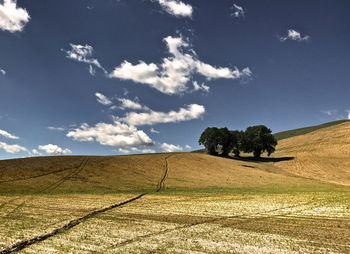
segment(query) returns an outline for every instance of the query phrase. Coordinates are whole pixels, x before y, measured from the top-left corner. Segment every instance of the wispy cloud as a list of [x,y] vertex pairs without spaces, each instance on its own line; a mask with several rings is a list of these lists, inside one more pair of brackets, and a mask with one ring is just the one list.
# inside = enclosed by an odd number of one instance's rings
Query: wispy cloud
[[10,139],[18,139],[20,138],[16,136],[11,134],[8,132],[4,130],[1,130],[0,128],[0,136],[3,136]]
[[46,128],[52,131],[65,131],[65,128],[61,127],[56,127],[50,126]]
[[329,116],[330,116],[334,115],[338,113],[338,110],[334,109],[330,109],[328,110],[321,110],[321,112]]
[[146,106],[141,105],[139,102],[125,98],[118,98],[117,100],[122,103],[121,104],[119,107],[119,108],[124,110],[125,109],[142,110],[148,110],[150,109]]
[[73,60],[84,63],[89,64],[89,73],[94,76],[96,71],[95,71],[94,67],[101,69],[104,73],[108,73],[107,72],[96,58],[93,58],[93,47],[87,44],[85,45],[74,44],[70,43],[71,50],[66,50],[62,49],[62,51],[66,53],[66,57]]
[[0,72],[2,75],[6,75],[6,71],[4,69],[0,68]]
[[289,28],[288,33],[286,36],[281,36],[280,35],[279,40],[283,42],[287,40],[290,40],[300,42],[308,41],[310,40],[310,36],[309,35],[301,36],[301,33],[295,30]]
[[151,128],[150,131],[152,133],[158,134],[161,133],[157,130],[153,128]]
[[[115,68],[113,72],[108,75],[112,78],[118,78],[122,80],[131,80],[137,83],[146,84],[165,94],[180,94],[187,90],[187,83],[189,82],[193,75],[198,74],[202,75],[208,80],[223,78],[228,79],[237,79],[247,77],[251,77],[252,73],[249,68],[246,68],[241,71],[236,68],[232,69],[225,67],[216,67],[199,60],[196,53],[182,37],[175,37],[168,36],[164,40],[167,46],[170,56],[162,59],[162,64],[149,63],[149,64],[142,61],[134,65],[126,60],[119,66]],[[208,89],[207,86],[197,87],[194,88]]]
[[156,0],[160,5],[163,9],[163,10],[172,15],[178,17],[192,17],[193,11],[193,7],[189,4],[185,4],[184,2],[177,0]]
[[30,18],[30,16],[26,9],[19,7],[17,7],[17,1],[15,0],[2,0],[4,1],[0,1],[0,29],[4,31],[8,31],[12,33],[20,31],[22,31],[27,23],[29,22]]
[[99,92],[95,93],[95,95],[97,98],[97,100],[100,104],[105,105],[107,106],[112,104],[112,101],[107,97],[101,93],[97,93]]
[[230,15],[236,18],[244,17],[245,13],[244,9],[242,9],[244,8],[236,4],[233,4],[232,9],[233,9],[233,13]]

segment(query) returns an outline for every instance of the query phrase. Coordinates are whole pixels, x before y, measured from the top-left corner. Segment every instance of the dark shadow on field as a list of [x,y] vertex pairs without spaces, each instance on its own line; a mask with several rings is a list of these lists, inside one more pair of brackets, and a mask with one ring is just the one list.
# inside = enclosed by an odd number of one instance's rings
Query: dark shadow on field
[[256,158],[252,156],[238,157],[232,157],[228,156],[230,157],[224,157],[227,158],[239,161],[253,162],[257,163],[266,162],[277,162],[293,160],[295,158],[293,157],[274,157],[268,158],[266,157]]

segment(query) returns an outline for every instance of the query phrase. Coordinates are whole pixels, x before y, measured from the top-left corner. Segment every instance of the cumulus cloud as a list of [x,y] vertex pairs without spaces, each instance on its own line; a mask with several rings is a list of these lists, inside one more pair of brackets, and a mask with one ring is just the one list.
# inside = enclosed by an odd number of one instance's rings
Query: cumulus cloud
[[66,129],[62,127],[56,127],[50,126],[46,128],[52,131],[63,131]]
[[190,5],[178,0],[156,0],[161,6],[163,9],[163,10],[172,15],[178,17],[192,17],[193,9],[194,8]]
[[186,121],[190,120],[197,119],[202,116],[205,112],[205,107],[201,105],[196,104],[192,104],[184,108],[180,108],[179,111],[171,111],[167,113],[163,112],[159,112],[151,110],[148,112],[136,113],[138,112],[130,112],[125,115],[125,117],[118,119],[128,124],[133,126],[148,125],[153,125],[159,123],[166,123]]
[[105,105],[107,106],[112,104],[112,102],[109,98],[102,94],[97,92],[98,93],[95,93],[96,98],[97,96],[97,100],[100,104]]
[[84,63],[89,64],[89,73],[94,76],[96,71],[95,71],[94,67],[101,69],[104,73],[108,73],[106,71],[99,62],[96,58],[93,58],[93,47],[89,45],[84,45],[74,44],[70,43],[70,45],[71,49],[66,51],[67,50],[62,49],[62,51],[66,53],[66,57],[73,60]]
[[183,148],[181,146],[170,144],[164,143],[163,142],[160,146],[163,151],[166,152],[174,152],[181,151]]
[[8,153],[14,154],[15,153],[24,152],[28,152],[27,148],[24,147],[16,144],[12,145],[10,145],[4,142],[0,142],[0,149],[2,149]]
[[6,75],[6,71],[4,69],[0,68],[0,72],[2,75]]
[[284,36],[279,37],[280,41],[285,42],[283,41],[290,40],[291,40],[299,42],[307,41],[311,38],[310,37],[309,35],[301,36],[301,33],[295,30],[289,28],[287,36],[282,37]]
[[39,144],[38,149],[44,151],[48,154],[53,155],[63,155],[72,153],[72,151],[70,149],[66,148],[67,149],[62,149],[62,148],[56,145],[50,144],[46,144],[48,145],[40,145]]
[[208,80],[221,78],[230,79],[238,79],[253,75],[249,68],[246,68],[241,71],[236,68],[231,69],[227,67],[216,67],[199,60],[196,53],[182,37],[175,37],[168,36],[164,40],[170,56],[162,59],[162,64],[148,63],[141,61],[135,65],[125,60],[121,65],[115,68],[113,72],[109,74],[109,78],[118,78],[122,80],[131,80],[137,83],[146,84],[166,94],[180,94],[187,90],[186,84],[190,81],[193,75],[198,74],[202,75]]
[[80,127],[68,132],[67,137],[70,137],[77,141],[86,142],[90,142],[95,141],[103,145],[109,146],[132,147],[136,147],[153,145],[152,139],[145,133],[141,130],[139,130],[133,126],[128,125],[115,120],[113,124],[99,123],[92,127],[85,123],[80,126]]
[[157,130],[153,128],[151,128],[150,131],[152,133],[158,134],[161,133]]
[[19,139],[19,137],[15,136],[4,130],[1,130],[0,128],[0,135],[10,139]]
[[244,17],[245,13],[244,9],[242,9],[244,8],[235,4],[233,4],[232,9],[233,9],[233,13],[231,15],[236,18],[243,17]]
[[42,154],[36,149],[32,149],[32,151],[31,151],[33,155],[37,156],[41,156]]
[[125,109],[144,110],[148,110],[150,109],[146,106],[141,105],[139,102],[135,101],[125,98],[118,98],[118,101],[121,102],[121,106],[119,108],[124,110]]
[[4,31],[8,31],[12,33],[23,30],[25,25],[29,22],[30,18],[30,16],[28,12],[24,9],[20,7],[17,7],[17,1],[15,0],[2,0],[4,1],[0,1],[0,29]]
[[185,145],[185,149],[190,150],[192,147],[189,145]]

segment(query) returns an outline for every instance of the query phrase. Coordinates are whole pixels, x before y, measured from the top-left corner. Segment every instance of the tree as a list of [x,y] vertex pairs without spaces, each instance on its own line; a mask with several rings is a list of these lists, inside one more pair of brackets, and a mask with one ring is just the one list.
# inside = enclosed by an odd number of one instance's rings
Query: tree
[[220,142],[220,131],[218,128],[214,127],[207,127],[203,132],[200,137],[199,142],[200,145],[204,145],[208,153],[212,155],[217,155],[217,149]]
[[234,130],[235,131],[230,131],[230,150],[234,153],[235,157],[239,157],[240,156],[241,144],[241,140],[243,136],[243,132],[242,131]]
[[271,130],[265,126],[263,125],[258,125],[256,126],[252,126],[247,128],[243,135],[242,139],[241,140],[242,151],[249,153],[253,152],[255,158],[260,158],[261,154],[266,151],[269,157],[275,150],[275,146],[277,145],[277,141],[273,135],[271,134]]
[[224,156],[228,156],[229,152],[231,152],[232,148],[232,144],[231,135],[230,131],[226,128],[228,127],[223,127],[225,128],[220,128],[218,134],[219,135],[218,144],[220,146],[221,150],[221,155]]

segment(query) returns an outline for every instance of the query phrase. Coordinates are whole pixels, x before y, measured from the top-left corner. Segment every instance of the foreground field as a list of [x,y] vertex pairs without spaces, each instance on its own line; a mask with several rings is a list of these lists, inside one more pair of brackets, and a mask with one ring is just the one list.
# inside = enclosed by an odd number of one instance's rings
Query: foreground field
[[67,157],[45,157],[0,161],[0,254],[16,252],[25,253],[350,253],[350,158],[350,123],[344,123],[303,135],[282,140],[274,157],[255,161],[248,157],[238,159],[214,157],[204,154],[184,153],[98,157],[73,156]]
[[[231,192],[217,194],[176,192],[170,193],[156,194],[147,195],[127,205],[97,215],[71,229],[22,249],[22,253],[185,253],[308,253],[314,252],[329,253],[350,253],[350,223],[350,192],[273,193]],[[16,199],[1,208],[0,249],[9,246],[20,240],[47,233],[75,218],[113,203],[129,199],[131,194],[103,195],[70,194],[66,195],[41,195],[33,197],[19,208],[26,196],[1,197],[1,203]]]

